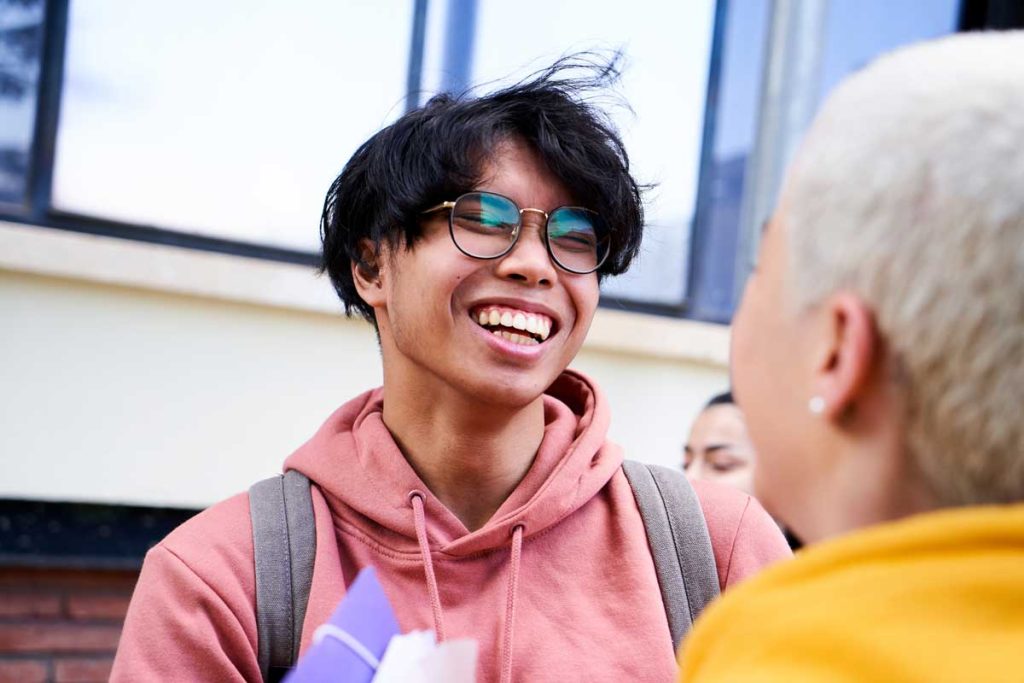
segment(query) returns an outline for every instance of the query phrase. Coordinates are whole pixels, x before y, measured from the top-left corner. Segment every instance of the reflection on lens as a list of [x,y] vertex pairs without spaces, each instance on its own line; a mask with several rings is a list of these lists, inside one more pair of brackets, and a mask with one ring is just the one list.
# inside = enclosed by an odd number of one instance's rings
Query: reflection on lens
[[548,238],[552,254],[559,265],[568,270],[581,273],[590,272],[600,266],[607,254],[607,240],[603,238],[604,233],[599,224],[599,218],[596,213],[579,207],[562,207],[552,213],[548,222]]
[[515,235],[519,219],[519,211],[515,204],[502,196],[488,193],[474,192],[461,196],[456,202],[452,215],[452,235],[458,248],[471,256],[490,258],[501,254],[508,250]]
[[[510,199],[500,195],[486,192],[470,192],[459,197],[452,208],[450,227],[452,239],[459,250],[472,257],[491,259],[499,257],[509,252],[520,233],[521,215],[519,207]],[[550,255],[556,264],[565,270],[580,274],[593,272],[602,265],[608,255],[610,242],[607,229],[596,212],[580,207],[558,207],[547,217],[546,241]]]

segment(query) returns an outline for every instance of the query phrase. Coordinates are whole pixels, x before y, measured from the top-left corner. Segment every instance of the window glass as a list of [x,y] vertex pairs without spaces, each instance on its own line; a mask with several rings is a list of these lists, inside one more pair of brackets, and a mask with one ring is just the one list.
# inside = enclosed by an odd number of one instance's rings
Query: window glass
[[459,63],[444,55],[459,38],[451,12],[475,12],[475,32],[463,56],[472,61],[468,81],[486,90],[518,79],[544,67],[570,51],[623,48],[627,59],[620,92],[633,111],[613,106],[612,115],[622,134],[637,177],[642,183],[658,183],[648,197],[648,220],[640,259],[627,275],[606,281],[603,292],[616,297],[666,305],[680,305],[685,292],[690,228],[695,201],[715,4],[714,0],[668,3],[644,0],[631,3],[627,12],[619,5],[579,0],[521,0],[517,2],[432,2],[424,67],[424,85],[427,91],[440,89],[450,82],[452,66]]
[[318,221],[327,187],[359,144],[404,110],[413,7],[411,0],[313,1],[301,4],[263,0],[179,0],[163,3],[129,0],[71,2],[61,112],[53,184],[53,207],[65,212],[305,251],[318,250]]
[[[745,195],[759,183],[778,186],[778,177],[752,176],[749,160],[756,144],[765,62],[769,55],[786,47],[770,43],[771,3],[766,0],[728,2],[718,102],[709,125],[713,131],[711,158],[704,170],[700,234],[688,313],[702,319],[729,322],[751,263],[737,259],[737,254],[754,254],[761,221],[768,216],[753,216],[754,224],[740,226]],[[938,37],[956,31],[960,0],[929,0],[922,2],[907,0],[830,0],[819,32],[813,39],[821,46],[815,67],[818,77],[805,84],[785,83],[792,101],[803,100],[809,87],[811,101],[820,103],[837,83],[884,52],[912,42]],[[800,6],[775,4],[776,11],[798,11]],[[783,170],[787,159],[782,158],[770,166]],[[782,154],[788,145],[775,145],[776,153]]]
[[21,203],[25,198],[35,119],[43,41],[44,0],[0,0],[0,202]]
[[694,272],[691,279],[690,314],[704,320],[727,321],[731,315],[734,295],[736,258],[747,163],[754,144],[760,106],[760,87],[770,20],[770,2],[766,0],[749,0],[742,2],[727,2],[716,103],[708,123],[711,128],[710,147],[701,183],[703,197],[699,219],[700,243],[695,245]]

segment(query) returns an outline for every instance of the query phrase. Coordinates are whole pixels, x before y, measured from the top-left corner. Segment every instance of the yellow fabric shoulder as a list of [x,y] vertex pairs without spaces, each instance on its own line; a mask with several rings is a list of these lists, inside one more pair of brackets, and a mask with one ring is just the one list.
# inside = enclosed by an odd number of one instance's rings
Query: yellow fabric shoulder
[[708,681],[979,681],[1021,680],[1024,663],[1024,505],[967,508],[931,513],[861,531],[802,551],[794,559],[775,566],[721,597],[698,621],[680,654],[681,680],[688,683]]

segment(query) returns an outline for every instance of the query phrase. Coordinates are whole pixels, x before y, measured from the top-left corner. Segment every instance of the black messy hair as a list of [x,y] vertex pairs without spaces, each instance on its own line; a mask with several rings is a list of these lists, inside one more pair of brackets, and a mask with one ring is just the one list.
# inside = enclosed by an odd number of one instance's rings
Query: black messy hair
[[630,173],[628,154],[606,113],[594,104],[592,95],[603,93],[620,77],[618,53],[607,57],[591,53],[582,53],[563,58],[526,80],[483,96],[440,94],[374,135],[357,150],[328,190],[321,219],[322,258],[321,271],[327,273],[348,314],[355,312],[374,323],[373,309],[358,296],[351,270],[352,262],[364,266],[362,242],[368,239],[377,251],[382,243],[412,247],[421,234],[421,211],[475,189],[486,164],[508,139],[520,140],[532,148],[569,191],[574,201],[599,213],[611,230],[610,254],[598,272],[599,278],[624,272],[638,253],[643,229],[641,189]]

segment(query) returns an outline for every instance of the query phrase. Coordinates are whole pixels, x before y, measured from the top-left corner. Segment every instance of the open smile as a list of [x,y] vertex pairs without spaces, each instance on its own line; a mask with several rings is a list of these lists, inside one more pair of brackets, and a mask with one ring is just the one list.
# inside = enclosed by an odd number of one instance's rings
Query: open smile
[[514,344],[525,346],[535,346],[543,343],[549,338],[553,330],[554,324],[551,318],[541,313],[526,311],[506,306],[494,305],[482,305],[472,310],[470,315],[476,324],[495,335]]

